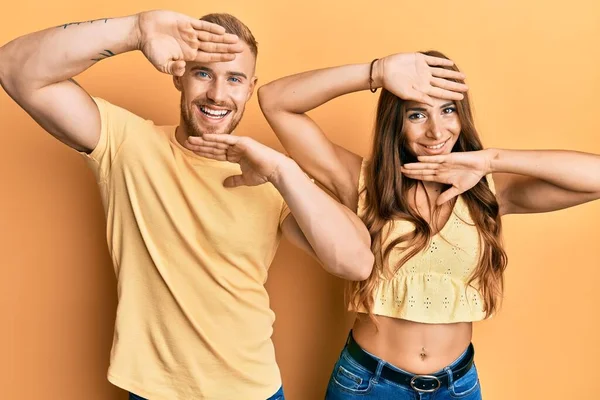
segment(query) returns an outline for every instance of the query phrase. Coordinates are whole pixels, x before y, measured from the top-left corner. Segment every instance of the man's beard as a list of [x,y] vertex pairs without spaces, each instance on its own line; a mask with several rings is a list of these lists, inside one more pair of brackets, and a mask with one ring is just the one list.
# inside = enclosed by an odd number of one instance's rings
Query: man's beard
[[[219,104],[208,101],[201,102],[197,101],[192,102],[188,108],[182,95],[180,106],[181,115],[186,131],[189,136],[195,136],[199,137],[206,133],[212,134],[216,133],[223,134],[231,134],[239,124],[244,112],[244,108],[237,117],[234,115],[238,110],[235,104]],[[230,110],[231,120],[229,124],[223,128],[224,127],[202,127],[196,117],[195,119],[193,108],[199,107],[203,105],[225,107]],[[216,129],[223,129],[220,132]],[[230,118],[229,114],[226,118]]]

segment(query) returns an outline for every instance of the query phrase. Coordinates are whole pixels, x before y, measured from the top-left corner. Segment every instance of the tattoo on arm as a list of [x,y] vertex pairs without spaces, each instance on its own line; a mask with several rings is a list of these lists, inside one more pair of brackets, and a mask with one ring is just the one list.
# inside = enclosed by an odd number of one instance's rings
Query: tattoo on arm
[[115,55],[112,51],[106,49],[101,53],[99,53],[100,57],[96,58],[93,58],[92,61],[100,61],[107,58],[111,57]]
[[74,25],[78,25],[86,23],[93,23],[97,21],[104,21],[104,23],[107,23],[108,20],[112,18],[104,18],[106,19],[101,19],[86,21],[69,23],[58,26],[58,28],[62,28],[65,29],[70,26]]
[[[102,18],[104,19],[99,19],[87,21],[69,23],[62,25],[58,26],[58,28],[66,29],[68,27],[73,25],[77,25],[97,22],[100,21],[104,21],[104,23],[108,23],[106,22],[112,18]],[[103,52],[99,53],[98,57],[92,59],[92,61],[100,61],[106,58],[108,58],[114,56],[115,54],[111,51],[107,49],[104,49]]]

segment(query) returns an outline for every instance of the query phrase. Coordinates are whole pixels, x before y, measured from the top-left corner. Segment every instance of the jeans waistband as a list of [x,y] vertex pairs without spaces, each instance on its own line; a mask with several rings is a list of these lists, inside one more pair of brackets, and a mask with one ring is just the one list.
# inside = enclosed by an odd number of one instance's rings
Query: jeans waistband
[[427,375],[414,374],[391,367],[388,363],[369,353],[362,349],[355,341],[351,332],[346,345],[346,350],[352,359],[368,371],[385,379],[410,388],[422,393],[434,392],[442,386],[448,386],[450,381],[458,380],[470,370],[473,364],[474,358],[474,349],[471,343],[462,356],[447,367],[435,373]]

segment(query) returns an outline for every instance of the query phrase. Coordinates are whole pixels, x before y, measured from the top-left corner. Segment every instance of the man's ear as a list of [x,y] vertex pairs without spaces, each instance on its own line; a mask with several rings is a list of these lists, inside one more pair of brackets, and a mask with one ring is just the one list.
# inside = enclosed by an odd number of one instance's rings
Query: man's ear
[[256,85],[258,81],[258,77],[254,76],[251,80],[249,91],[247,98],[247,101],[249,101],[253,94],[256,87]]
[[182,91],[182,83],[181,81],[182,77],[177,76],[173,76],[173,82],[176,89],[180,92]]

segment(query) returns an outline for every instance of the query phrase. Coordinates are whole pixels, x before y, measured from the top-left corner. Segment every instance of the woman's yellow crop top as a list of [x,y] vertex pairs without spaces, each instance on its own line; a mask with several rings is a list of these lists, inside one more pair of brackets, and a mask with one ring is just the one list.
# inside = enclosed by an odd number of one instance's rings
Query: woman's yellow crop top
[[[374,314],[424,323],[448,323],[483,320],[485,316],[482,299],[478,290],[467,284],[471,274],[478,264],[480,255],[480,236],[474,224],[464,199],[460,195],[456,201],[453,211],[444,227],[432,238],[428,246],[411,258],[396,273],[381,274],[379,283],[375,290],[373,310]],[[384,247],[396,238],[414,229],[410,222],[398,220],[388,222],[384,229],[388,233],[383,243]],[[359,193],[358,216],[363,217],[365,199],[364,178],[367,162],[363,161],[359,181]],[[403,249],[393,249],[389,257],[388,268],[395,269],[403,255]],[[487,179],[491,190],[495,193],[495,188],[490,175]],[[350,310],[360,312],[367,312],[363,307],[356,309],[351,305]]]

